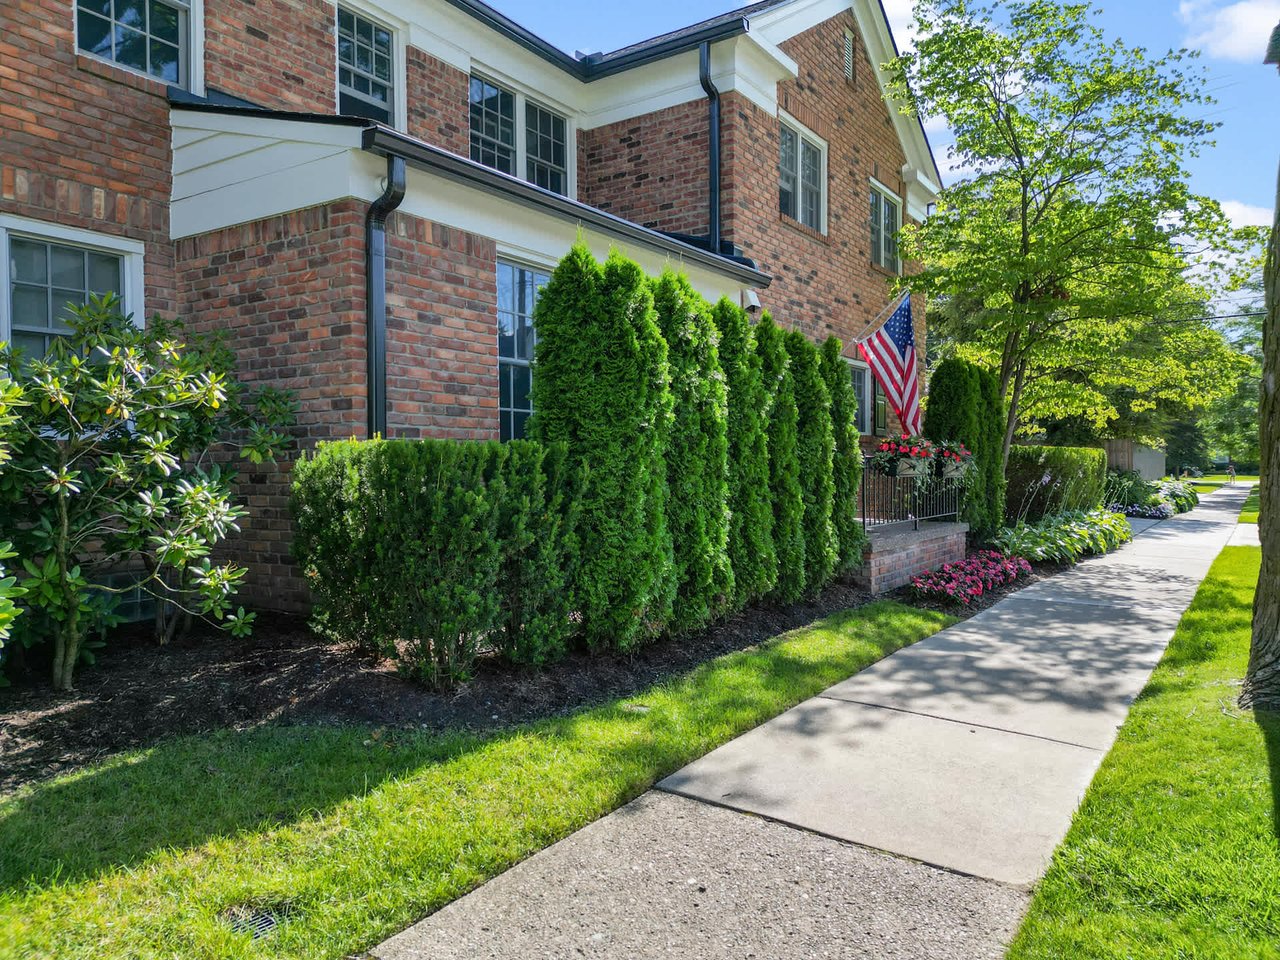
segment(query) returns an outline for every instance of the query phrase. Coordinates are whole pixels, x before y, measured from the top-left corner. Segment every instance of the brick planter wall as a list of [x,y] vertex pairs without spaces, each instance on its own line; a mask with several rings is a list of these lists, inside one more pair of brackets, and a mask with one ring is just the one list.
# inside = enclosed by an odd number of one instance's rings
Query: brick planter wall
[[966,556],[966,536],[969,525],[961,523],[922,523],[919,530],[891,530],[874,532],[862,566],[855,572],[854,581],[875,594],[883,593],[905,585],[916,575],[962,559]]

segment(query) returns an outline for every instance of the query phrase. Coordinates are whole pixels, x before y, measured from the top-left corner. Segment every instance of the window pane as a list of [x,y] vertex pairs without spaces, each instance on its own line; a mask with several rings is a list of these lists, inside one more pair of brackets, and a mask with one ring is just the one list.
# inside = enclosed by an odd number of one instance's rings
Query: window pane
[[14,327],[49,329],[49,311],[48,292],[46,288],[14,285],[11,294],[11,322]]
[[357,14],[339,8],[337,46],[339,97],[339,112],[346,115],[362,116],[388,124],[393,123],[394,64],[392,57],[392,33]]
[[142,32],[146,29],[146,19],[145,0],[114,0],[114,19],[120,24]]
[[88,270],[89,288],[91,292],[101,294],[111,292],[119,292],[121,287],[120,278],[121,258],[111,255],[95,253],[88,253]]
[[167,42],[175,46],[180,43],[180,15],[177,9],[166,4],[152,0],[150,7],[150,32],[153,37]]
[[109,19],[111,16],[111,0],[78,0],[76,5],[78,10],[83,11],[88,11]]
[[69,329],[65,323],[74,308],[84,305],[86,300],[83,290],[61,288],[52,289],[53,327],[66,333]]
[[47,283],[47,245],[15,238],[10,243],[10,257],[11,279],[16,282]]
[[115,61],[143,72],[146,68],[147,48],[145,34],[117,24],[115,31]]
[[500,364],[499,369],[499,403],[500,409],[510,409],[512,405],[511,398],[511,365]]
[[800,219],[806,225],[816,230],[821,230],[822,168],[820,149],[808,141],[801,141],[802,214]]
[[111,26],[109,21],[85,12],[81,11],[77,17],[78,31],[78,44],[79,48],[98,56],[110,58],[112,53],[111,44]]
[[27,358],[43,358],[46,352],[46,337],[42,335],[18,331],[13,331],[12,346],[17,349],[21,349]]
[[53,245],[50,250],[51,283],[55,286],[84,289],[85,254],[82,250]]
[[157,40],[152,40],[150,44],[150,58],[149,71],[152,75],[164,80],[169,83],[177,83],[179,76],[179,52],[177,47]]
[[521,439],[525,438],[527,421],[529,417],[529,412],[524,412],[518,411],[512,414],[511,439]]
[[870,231],[871,235],[870,248],[872,261],[877,264],[883,264],[884,259],[882,225],[881,201],[880,194],[873,188],[870,195]]
[[498,326],[498,334],[499,356],[505,358],[514,358],[518,355],[516,347],[516,319],[513,315],[499,312],[497,320]]
[[531,369],[527,366],[515,366],[513,370],[512,403],[513,408],[520,410],[530,410]]
[[514,95],[480,78],[472,77],[470,87],[470,132],[471,158],[475,161],[514,175],[516,168]]

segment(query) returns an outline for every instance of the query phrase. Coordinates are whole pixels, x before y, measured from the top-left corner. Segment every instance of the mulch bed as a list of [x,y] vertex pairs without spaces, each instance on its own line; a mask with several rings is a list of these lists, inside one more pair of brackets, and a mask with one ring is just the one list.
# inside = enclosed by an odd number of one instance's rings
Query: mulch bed
[[[124,750],[148,746],[163,738],[230,727],[243,729],[265,723],[366,724],[434,730],[458,727],[489,731],[579,709],[601,701],[627,696],[666,678],[685,673],[698,664],[870,601],[871,595],[847,583],[835,583],[812,600],[788,608],[752,607],[692,637],[650,644],[628,655],[598,656],[576,653],[546,672],[511,670],[490,659],[481,661],[474,679],[447,693],[434,693],[401,678],[390,664],[316,637],[301,618],[260,615],[253,637],[241,640],[205,627],[166,647],[156,647],[147,632],[136,628],[113,639],[95,667],[81,669],[74,692],[55,694],[42,676],[19,677],[14,687],[0,690],[0,794],[84,766]],[[970,616],[1008,594],[1058,569],[1041,567],[1011,587],[990,593],[970,608],[934,607],[961,617]],[[887,596],[931,608],[899,591]]]

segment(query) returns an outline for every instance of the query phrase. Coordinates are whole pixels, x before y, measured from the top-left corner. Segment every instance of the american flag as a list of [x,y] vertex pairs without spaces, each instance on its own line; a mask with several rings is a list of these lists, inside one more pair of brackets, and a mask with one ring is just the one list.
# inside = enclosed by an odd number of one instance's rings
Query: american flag
[[906,294],[880,329],[865,340],[858,343],[858,348],[906,431],[917,435],[921,428],[918,371],[910,295]]

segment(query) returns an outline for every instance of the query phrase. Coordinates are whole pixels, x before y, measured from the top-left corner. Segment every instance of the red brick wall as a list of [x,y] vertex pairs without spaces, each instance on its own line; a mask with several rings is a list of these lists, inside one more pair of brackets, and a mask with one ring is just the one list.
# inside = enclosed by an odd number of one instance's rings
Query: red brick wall
[[708,234],[708,144],[709,119],[707,101],[699,99],[636,118],[578,133],[578,194],[581,201],[652,228],[697,235]]
[[145,241],[146,313],[173,311],[175,298],[173,256],[168,240],[171,163],[168,113],[163,84],[75,52],[72,6],[67,0],[26,0],[0,4],[0,212]]
[[[302,450],[320,440],[364,436],[366,422],[363,203],[350,200],[304,210],[177,241],[178,279],[183,295],[181,310],[198,330],[222,332],[237,355],[239,379],[250,386],[270,385],[293,391],[300,407],[295,435]],[[229,554],[251,570],[241,593],[247,604],[297,611],[305,606],[306,589],[290,557],[291,520],[288,508],[289,463],[255,467],[240,463],[240,495],[251,513],[242,522],[243,533],[229,544]]]
[[407,47],[407,93],[408,107],[407,130],[410,135],[463,156],[469,156],[469,75],[413,47]]
[[336,110],[336,12],[331,0],[205,0],[206,55],[206,85],[263,106],[334,114]]
[[388,228],[388,433],[397,437],[448,437],[460,439],[498,439],[498,407],[495,244],[490,239],[397,213]]
[[964,524],[946,523],[942,524],[924,524],[919,531],[884,535],[873,535],[862,564],[854,573],[854,580],[873,594],[883,593],[908,584],[912,577],[962,559],[966,556],[968,527]]

